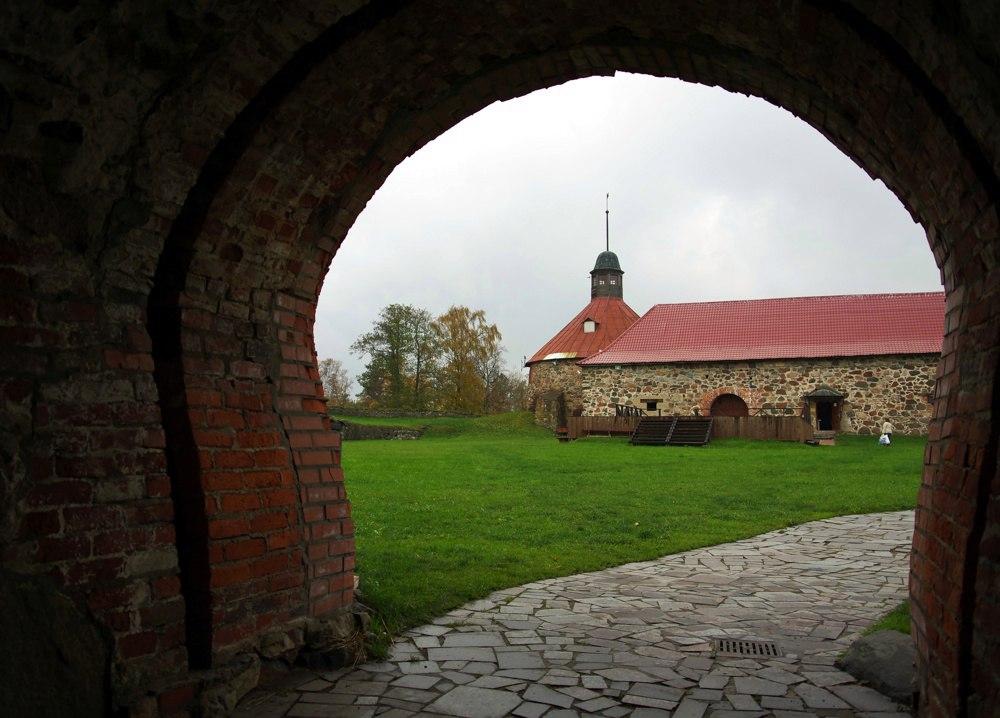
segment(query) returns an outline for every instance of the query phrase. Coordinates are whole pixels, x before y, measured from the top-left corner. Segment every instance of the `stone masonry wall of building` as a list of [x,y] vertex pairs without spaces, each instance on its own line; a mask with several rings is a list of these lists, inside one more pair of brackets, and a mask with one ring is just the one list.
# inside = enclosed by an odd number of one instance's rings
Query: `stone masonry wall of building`
[[575,360],[551,360],[534,363],[529,370],[530,405],[534,411],[538,397],[544,393],[552,391],[561,391],[565,396],[567,414],[571,416],[580,411],[583,407],[582,382],[582,370]]
[[840,430],[852,433],[870,434],[878,432],[884,420],[889,419],[900,434],[926,435],[932,414],[931,401],[938,361],[936,355],[893,356],[747,362],[698,363],[585,367],[582,382],[584,415],[613,415],[615,404],[639,405],[648,400],[658,400],[663,414],[707,414],[713,400],[722,394],[731,393],[741,397],[754,413],[769,415],[801,415],[804,402],[802,396],[823,385],[844,394]]

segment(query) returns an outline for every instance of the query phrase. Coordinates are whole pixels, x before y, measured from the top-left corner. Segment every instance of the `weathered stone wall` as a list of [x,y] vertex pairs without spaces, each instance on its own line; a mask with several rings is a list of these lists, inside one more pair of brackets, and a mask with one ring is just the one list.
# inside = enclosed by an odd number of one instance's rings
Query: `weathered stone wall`
[[569,416],[566,406],[565,395],[561,390],[551,390],[535,395],[533,402],[533,412],[535,424],[555,430],[566,426]]
[[428,427],[424,426],[413,427],[409,426],[389,426],[341,422],[342,425],[339,430],[344,441],[373,440],[415,440],[420,438]]
[[575,360],[550,360],[536,363],[529,368],[529,405],[536,416],[536,421],[543,425],[555,428],[550,417],[551,411],[540,405],[538,400],[541,395],[559,391],[564,395],[565,407],[568,416],[580,415],[583,409],[582,382],[582,370]]
[[840,411],[841,431],[865,434],[877,433],[885,419],[891,421],[899,434],[926,435],[932,414],[931,398],[939,359],[936,355],[895,356],[747,362],[683,363],[660,365],[634,365],[585,367],[581,381],[585,415],[613,415],[615,403],[643,406],[646,400],[656,399],[663,414],[708,414],[713,400],[722,394],[735,394],[745,401],[753,414],[794,416],[803,414],[804,395],[821,386],[831,387],[846,397]]

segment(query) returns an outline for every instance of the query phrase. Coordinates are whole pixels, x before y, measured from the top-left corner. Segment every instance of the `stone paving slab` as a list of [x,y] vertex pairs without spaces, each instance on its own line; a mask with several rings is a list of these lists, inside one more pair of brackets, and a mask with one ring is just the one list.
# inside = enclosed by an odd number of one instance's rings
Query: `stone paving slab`
[[[913,515],[912,511],[827,519],[727,544],[585,574],[541,581],[497,592],[405,633],[393,644],[390,660],[332,672],[301,671],[291,690],[252,693],[235,712],[239,718],[275,718],[289,716],[371,716],[375,718],[460,716],[467,718],[599,716],[610,718],[749,718],[753,716],[884,717],[909,715],[906,709],[833,667],[835,659],[867,626],[905,598]],[[714,656],[710,641],[717,636],[775,641],[783,655],[776,657]]]

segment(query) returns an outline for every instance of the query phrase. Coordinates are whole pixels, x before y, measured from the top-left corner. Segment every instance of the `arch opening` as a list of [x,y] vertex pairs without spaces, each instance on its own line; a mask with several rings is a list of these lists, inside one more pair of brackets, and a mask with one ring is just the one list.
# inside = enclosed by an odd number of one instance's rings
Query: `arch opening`
[[709,415],[715,417],[745,417],[749,416],[749,408],[744,400],[735,394],[729,393],[725,393],[715,398],[710,406]]
[[[47,8],[62,15],[43,44],[11,36],[33,59],[4,74],[0,112],[15,179],[3,193],[5,289],[30,298],[5,308],[4,335],[11,343],[2,411],[17,431],[3,447],[3,471],[15,477],[16,508],[5,512],[4,565],[53,576],[112,629],[121,694],[178,672],[186,655],[195,668],[259,648],[265,634],[345,611],[352,602],[353,530],[336,435],[329,431],[315,365],[315,303],[326,271],[358,214],[395,166],[455,123],[486,105],[577,78],[627,71],[674,77],[764,98],[798,115],[889,188],[926,230],[948,294],[947,325],[917,521],[911,579],[916,636],[928,713],[963,714],[1000,700],[996,669],[995,514],[1000,378],[996,363],[998,198],[996,128],[994,48],[982,40],[974,8],[881,10],[877,16],[848,4],[807,0],[771,7],[732,7],[723,15],[709,2],[621,8],[557,0],[531,6],[369,2],[350,13],[322,3],[279,13],[247,3],[189,26],[170,16],[170,50],[103,58],[123,70],[122,92],[105,71],[47,76],[70,56],[89,61],[121,43],[98,41],[121,28],[116,20],[76,23],[89,9]],[[100,39],[81,43],[64,32],[71,24]],[[178,611],[177,554],[187,610]],[[31,202],[9,201],[37,188]],[[9,82],[32,90],[7,92]]]
[[[374,176],[362,176],[362,181],[352,186],[340,196],[353,199],[325,206],[326,212],[314,213],[305,229],[322,237],[332,230],[334,238],[325,241],[327,246],[321,250],[319,261],[306,259],[294,260],[288,265],[303,270],[297,280],[276,290],[273,300],[276,307],[292,310],[278,322],[277,335],[284,336],[293,349],[303,349],[314,355],[312,326],[315,296],[324,271],[339,240],[335,239],[349,225],[357,204],[379,184],[393,164],[380,156]],[[294,434],[290,430],[293,417],[305,419],[320,409],[311,402],[318,402],[318,395],[304,386],[296,386],[292,389],[295,399],[290,401],[284,390],[292,387],[293,382],[283,375],[290,374],[306,384],[314,383],[314,356],[308,358],[304,356],[290,366],[286,363],[277,368],[278,390],[276,394],[272,394],[280,421],[289,456],[286,466],[300,489],[305,488],[302,476],[312,474],[312,469],[300,462],[306,460],[305,453],[292,448]],[[309,610],[320,614],[333,607],[342,605],[350,600],[350,590],[343,590],[337,599],[318,606],[313,596],[329,596],[335,587],[314,564],[307,570],[309,589]],[[316,535],[312,526],[301,534],[299,553],[289,554],[290,560],[298,560],[301,556],[314,554],[329,560],[331,545],[324,550],[317,548],[311,537]],[[441,131],[440,126],[414,139],[411,132],[402,131],[402,137],[410,136],[411,148],[426,141]],[[856,151],[845,139],[838,136],[834,141],[853,156],[869,156]],[[243,630],[239,625],[226,627],[232,631],[218,634],[228,636],[220,642],[223,648],[227,645],[230,636],[238,636]],[[378,144],[383,151],[397,141],[391,131],[388,136],[380,136]],[[332,451],[320,462],[332,470],[337,467],[336,451]],[[914,210],[915,195],[904,191],[900,196]],[[350,551],[347,540],[340,548],[348,551],[338,557],[342,564]],[[342,487],[337,486],[337,494],[343,506],[347,506]],[[291,417],[281,408],[296,405]],[[831,124],[820,124],[821,129],[833,133]],[[892,186],[903,186],[899,178],[892,178]],[[322,427],[315,425],[309,430],[318,432]],[[290,524],[296,518],[289,515],[286,520]],[[450,115],[445,121],[446,125],[454,119]],[[519,87],[516,92],[524,91],[525,87]],[[308,440],[316,440],[318,433]]]

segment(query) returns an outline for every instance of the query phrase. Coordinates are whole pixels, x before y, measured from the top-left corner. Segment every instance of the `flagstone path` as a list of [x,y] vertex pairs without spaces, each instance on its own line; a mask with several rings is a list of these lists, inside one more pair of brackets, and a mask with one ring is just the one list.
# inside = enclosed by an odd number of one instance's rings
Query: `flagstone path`
[[[350,718],[424,716],[567,718],[572,716],[722,718],[834,716],[876,718],[907,715],[906,710],[832,666],[835,659],[864,628],[905,598],[913,511],[842,517],[810,523],[744,540],[585,574],[541,581],[496,592],[402,635],[393,647],[389,661],[332,672],[297,672],[285,691],[251,694],[236,714],[242,718],[345,716]],[[771,658],[714,655],[711,642],[716,636],[773,640],[784,655]]]

